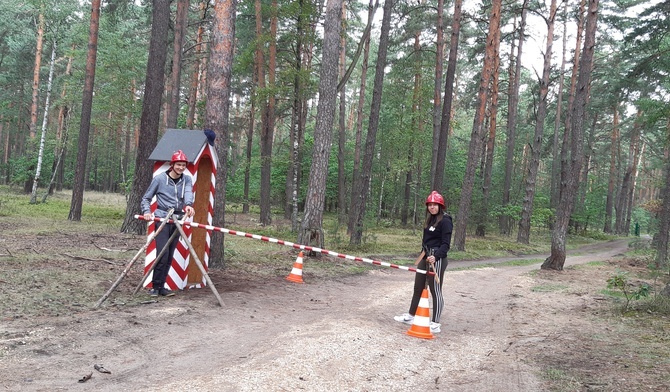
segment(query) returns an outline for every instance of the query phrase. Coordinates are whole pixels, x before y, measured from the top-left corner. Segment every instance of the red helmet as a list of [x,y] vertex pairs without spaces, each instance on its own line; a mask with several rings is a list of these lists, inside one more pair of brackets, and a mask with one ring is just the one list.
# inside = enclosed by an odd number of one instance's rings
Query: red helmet
[[177,162],[187,162],[188,164],[188,159],[181,149],[176,152],[172,155],[170,163],[173,164]]
[[436,203],[440,205],[443,209],[446,208],[443,196],[436,191],[432,191],[430,195],[428,195],[428,196],[425,203],[427,205],[430,203]]

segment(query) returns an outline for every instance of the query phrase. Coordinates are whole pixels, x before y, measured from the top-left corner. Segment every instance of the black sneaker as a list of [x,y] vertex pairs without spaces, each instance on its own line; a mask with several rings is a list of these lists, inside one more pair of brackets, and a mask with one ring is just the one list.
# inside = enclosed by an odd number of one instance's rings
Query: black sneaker
[[150,289],[148,292],[148,293],[151,297],[155,297],[159,295],[160,293],[158,289]]
[[160,295],[162,296],[171,297],[169,296],[173,296],[176,294],[172,291],[164,288],[161,288],[159,292]]

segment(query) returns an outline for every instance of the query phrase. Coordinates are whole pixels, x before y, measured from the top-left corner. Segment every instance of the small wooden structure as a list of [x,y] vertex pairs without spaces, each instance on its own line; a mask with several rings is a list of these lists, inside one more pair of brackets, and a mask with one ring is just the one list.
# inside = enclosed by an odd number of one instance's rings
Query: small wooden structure
[[[211,225],[213,221],[216,170],[218,166],[218,158],[212,141],[207,137],[206,133],[212,134],[211,131],[175,129],[168,129],[160,140],[148,159],[154,161],[153,174],[155,176],[169,169],[169,165],[172,154],[181,149],[189,160],[186,172],[193,177],[194,190],[194,203],[195,215],[192,220],[198,223]],[[180,237],[166,281],[171,290],[178,290],[189,288],[204,287],[207,282],[199,268],[195,263],[190,262],[190,255],[188,247],[183,238]],[[202,261],[204,268],[208,268],[209,260],[211,233],[206,230],[193,230],[188,227],[183,227],[198,258]],[[161,250],[157,248],[153,239],[146,250],[145,267],[145,272],[149,270],[157,255]],[[154,225],[150,224],[148,228],[148,240],[154,230]],[[153,212],[156,208],[155,198],[150,205]],[[145,282],[145,286],[152,284],[149,276]]]

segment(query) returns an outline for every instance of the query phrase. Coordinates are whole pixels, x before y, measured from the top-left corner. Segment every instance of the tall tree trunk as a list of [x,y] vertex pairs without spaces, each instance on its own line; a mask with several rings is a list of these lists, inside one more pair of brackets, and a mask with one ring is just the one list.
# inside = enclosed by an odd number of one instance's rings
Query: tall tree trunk
[[[360,170],[360,163],[362,132],[363,122],[363,111],[365,103],[365,99],[367,75],[369,57],[370,41],[369,33],[364,42],[364,52],[361,67],[361,81],[359,89],[358,102],[356,112],[356,126],[355,139],[354,156],[352,172],[352,183],[350,207],[349,219],[347,227],[347,233],[351,235],[354,229],[355,219],[351,219],[356,207],[356,182],[358,181]],[[378,5],[378,0],[376,0],[373,7],[373,0],[370,0],[368,8],[368,25],[371,25],[375,11]]]
[[497,31],[500,27],[500,23],[501,17],[500,13],[502,0],[493,0],[489,28],[486,40],[486,47],[484,63],[481,75],[480,83],[477,100],[477,107],[473,123],[473,127],[470,140],[465,174],[461,191],[461,195],[456,222],[454,230],[455,234],[454,244],[456,250],[464,251],[468,218],[471,202],[475,178],[475,172],[477,164],[480,159],[483,127],[486,105],[488,98],[488,89],[492,74],[495,61],[494,57],[497,53],[496,49],[500,43],[496,43]]
[[476,235],[482,237],[486,235],[486,226],[488,221],[489,197],[492,180],[492,170],[493,166],[495,142],[497,127],[497,115],[499,87],[499,75],[500,57],[499,53],[500,31],[498,28],[495,40],[497,44],[495,49],[493,71],[490,94],[489,121],[489,131],[487,141],[485,145],[483,159],[484,163],[482,173],[482,202],[477,215]]
[[200,10],[199,23],[196,35],[195,50],[193,67],[191,75],[188,102],[188,109],[186,123],[186,128],[191,130],[194,126],[197,108],[198,94],[199,81],[204,62],[202,58],[204,52],[203,47],[204,26],[206,22],[207,14],[208,1],[201,1],[199,8]]
[[294,58],[293,98],[290,135],[289,169],[287,172],[285,192],[286,204],[284,210],[284,217],[291,220],[292,231],[296,232],[298,228],[298,175],[300,166],[299,157],[299,139],[303,98],[302,68],[305,27],[302,25],[305,23],[304,12],[305,0],[298,0],[299,9],[296,21],[296,38]]
[[634,202],[634,195],[636,188],[638,178],[639,174],[639,167],[642,156],[644,152],[645,146],[644,142],[637,142],[642,144],[638,146],[633,172],[631,188],[629,189],[627,205],[628,205],[626,217],[625,222],[624,233],[628,236],[630,233],[630,226],[632,217],[632,213]]
[[[412,132],[409,135],[409,142],[407,148],[407,158],[404,189],[401,210],[401,223],[403,227],[407,225],[408,221],[409,204],[411,195],[412,177],[412,173],[414,166],[415,133],[418,128],[420,113],[420,91],[422,76],[422,66],[420,56],[416,56],[416,60],[412,101],[411,122],[411,128]],[[421,53],[421,48],[420,37],[423,30],[419,28],[414,35],[414,53]],[[434,136],[439,134],[434,132]]]
[[[88,47],[82,103],[81,116],[78,145],[78,150],[74,176],[71,203],[68,220],[75,221],[80,221],[81,217],[83,202],[83,195],[86,184],[86,167],[90,129],[92,105],[93,92],[95,77],[100,11],[101,0],[92,0],[89,33]],[[136,200],[139,208],[139,199]]]
[[[432,144],[431,165],[430,169],[431,173],[432,189],[436,189],[434,181],[436,177],[437,164],[441,126],[441,120],[442,99],[441,94],[445,45],[444,38],[444,0],[438,0],[436,12],[437,14],[436,37],[436,52],[433,103],[433,133]],[[425,0],[421,0],[421,5],[425,5]],[[442,166],[442,171],[445,169]],[[442,178],[443,174],[439,177]]]
[[[229,1],[217,0],[214,6],[213,25],[211,35],[210,54],[207,84],[207,102],[205,110],[205,128],[213,130],[218,136],[215,140],[215,145],[219,158],[220,166],[216,172],[216,176],[214,209],[213,224],[220,227],[225,226],[226,184],[228,167],[229,124],[231,81],[235,39],[236,0]],[[211,258],[213,265],[224,264],[224,234],[213,230],[211,242]]]
[[38,17],[37,34],[37,38],[33,71],[32,94],[29,133],[30,139],[34,139],[36,136],[36,132],[38,112],[39,88],[41,62],[42,56],[44,32],[45,22],[43,10],[41,9]]
[[318,97],[319,96],[314,134],[314,145],[312,153],[312,161],[306,198],[305,214],[298,237],[298,243],[322,247],[325,242],[323,227],[323,214],[325,199],[326,183],[328,172],[328,165],[331,147],[332,134],[337,98],[338,61],[340,50],[341,10],[342,0],[328,0],[326,4],[326,11],[324,23],[323,46]]
[[[36,138],[36,134],[38,111],[39,91],[40,73],[43,45],[44,29],[45,25],[43,5],[40,8],[40,12],[38,17],[37,36],[33,74],[31,107],[30,112],[29,135],[31,142]],[[32,175],[31,173],[24,184],[24,193],[31,193],[31,186],[33,182]],[[32,158],[35,153],[34,149],[35,147],[33,143],[29,144],[28,151]],[[31,162],[27,172],[32,173],[35,168]]]
[[533,142],[531,146],[532,152],[525,183],[525,196],[523,201],[517,238],[517,242],[525,244],[529,244],[530,232],[534,198],[536,190],[536,183],[542,147],[544,130],[544,124],[547,112],[547,96],[549,88],[554,30],[557,6],[557,0],[552,0],[551,3],[549,16],[546,20],[548,29],[544,54],[543,73],[540,83],[539,92],[539,98]]
[[617,175],[617,147],[619,143],[619,116],[618,105],[614,107],[613,114],[613,125],[611,134],[610,159],[610,167],[608,183],[608,190],[606,199],[605,214],[605,222],[603,231],[606,233],[613,233],[612,226],[612,218],[615,190],[615,186]]
[[[346,114],[346,89],[344,85],[339,91],[339,114],[338,151],[338,204],[337,208],[338,214],[338,224],[346,224],[346,203],[345,201],[347,192],[346,187],[345,164],[346,158],[345,154],[346,136],[345,120]],[[345,77],[346,49],[346,34],[341,34],[339,69],[339,79],[343,81]],[[346,2],[342,1],[341,9],[342,17],[342,31],[346,31]]]
[[562,52],[560,72],[559,73],[557,103],[554,127],[552,150],[552,170],[550,194],[550,207],[555,209],[558,205],[560,184],[560,168],[561,162],[559,152],[559,145],[560,127],[562,115],[564,81],[564,77],[567,60],[566,58],[567,40],[567,14],[568,4],[566,3],[563,9],[563,22]]
[[141,136],[139,140],[135,166],[133,186],[128,199],[125,218],[121,230],[125,233],[145,234],[146,230],[146,223],[140,220],[135,219],[134,215],[141,215],[141,198],[151,182],[153,169],[152,165],[145,162],[157,144],[160,117],[161,101],[164,89],[165,74],[164,70],[167,56],[167,36],[170,17],[170,7],[169,0],[153,0],[152,25],[142,111],[140,122],[140,128]]
[[352,229],[350,235],[350,245],[361,245],[363,230],[363,224],[366,211],[366,206],[369,189],[372,166],[376,141],[376,136],[378,128],[384,77],[384,72],[386,65],[392,9],[394,4],[394,0],[386,0],[383,9],[383,13],[374,83],[372,101],[370,111],[366,141],[362,167],[359,176],[354,179],[354,186],[352,190],[352,202],[349,225]]
[[[659,230],[656,243],[656,267],[668,268],[668,248],[670,233],[670,154],[667,154],[670,144],[670,119],[668,119],[666,123],[666,138],[665,177],[664,175],[665,182],[664,189],[662,193],[663,202],[659,218]],[[670,283],[667,283],[664,292],[670,292]]]
[[562,270],[565,262],[566,254],[565,250],[568,225],[573,211],[578,188],[582,164],[583,153],[584,123],[588,98],[588,87],[590,83],[595,45],[598,10],[598,0],[588,0],[588,9],[586,19],[583,53],[579,63],[579,71],[571,118],[571,131],[570,164],[567,172],[565,187],[561,192],[559,207],[556,214],[556,222],[552,234],[551,254],[544,262],[541,267],[543,269]]
[[587,0],[580,0],[580,5],[578,13],[576,40],[575,50],[573,59],[573,63],[568,101],[568,109],[565,118],[565,129],[563,134],[561,152],[560,151],[561,163],[560,183],[558,192],[559,204],[562,197],[560,193],[566,188],[567,177],[570,165],[569,159],[570,147],[570,143],[572,139],[571,133],[572,121],[572,117],[574,110],[574,101],[576,97],[576,92],[578,80],[579,65],[581,61],[582,41],[586,18],[584,14]]
[[455,0],[454,5],[454,11],[452,19],[450,44],[450,48],[445,83],[443,104],[441,114],[439,138],[437,144],[438,146],[435,161],[435,166],[434,173],[431,177],[432,188],[444,193],[443,188],[446,152],[448,145],[448,139],[451,127],[452,111],[453,104],[455,99],[454,94],[454,85],[456,70],[462,10],[462,0]]
[[[247,130],[246,158],[245,163],[244,179],[243,202],[243,213],[249,213],[249,197],[250,175],[253,142],[253,138],[255,119],[255,103],[252,97],[249,113],[249,124]],[[254,96],[253,86],[251,96]]]
[[640,147],[640,118],[643,114],[639,108],[637,114],[637,119],[634,124],[631,132],[629,148],[628,163],[621,185],[618,195],[616,209],[615,233],[627,235],[630,231],[626,224],[626,219],[630,208],[629,201],[629,195],[633,190],[633,184],[635,180],[635,174]]
[[188,21],[189,0],[178,0],[175,21],[173,50],[170,91],[168,93],[167,117],[166,128],[176,128],[180,106],[179,104],[181,81],[181,63],[183,48],[184,37]]
[[518,107],[521,71],[521,62],[525,37],[526,20],[528,11],[528,0],[524,0],[521,11],[521,18],[518,33],[518,43],[516,57],[514,64],[514,69],[510,66],[510,75],[508,87],[508,113],[506,127],[507,136],[506,143],[506,149],[505,170],[502,194],[502,202],[503,212],[500,216],[499,221],[499,229],[501,234],[510,236],[512,223],[512,218],[508,210],[511,199],[512,178],[514,170],[514,160],[516,144],[518,113]]
[[[62,104],[61,105],[58,112],[56,138],[56,145],[54,153],[54,157],[60,157],[59,161],[63,159],[65,155],[66,147],[67,143],[63,141],[67,139],[67,132],[69,124],[68,120],[70,115],[69,111],[70,108],[64,98],[66,97],[67,91],[66,87],[63,87],[60,95]],[[62,190],[63,172],[63,165],[58,166],[55,163],[52,172],[56,173],[56,177],[52,182],[47,194],[52,194],[54,189]],[[65,72],[66,76],[72,76],[72,67],[74,56],[68,56],[68,61]],[[73,52],[76,46],[73,44],[71,48]]]
[[[272,90],[274,86],[273,81],[269,81],[268,86],[268,91],[266,91],[265,74],[265,60],[262,45],[263,39],[261,1],[256,0],[256,30],[258,45],[256,52],[257,59],[256,62],[258,78],[258,89],[261,96],[269,98],[261,98],[261,123],[260,146],[261,167],[260,190],[260,223],[264,225],[271,225],[271,178],[272,148],[274,132],[274,94]],[[275,32],[276,30],[276,4],[272,8],[270,47],[273,47],[272,43],[276,37],[272,32],[272,25],[275,24]],[[268,67],[268,72],[274,74],[272,63],[274,60],[272,53],[269,54],[270,63]]]
[[47,90],[46,94],[43,119],[41,131],[41,135],[38,153],[38,160],[33,181],[30,204],[37,204],[37,189],[41,174],[42,164],[45,146],[47,127],[48,114],[50,107],[50,96],[52,91],[53,81],[53,77],[55,65],[56,52],[57,44],[55,40],[53,41],[47,86]]

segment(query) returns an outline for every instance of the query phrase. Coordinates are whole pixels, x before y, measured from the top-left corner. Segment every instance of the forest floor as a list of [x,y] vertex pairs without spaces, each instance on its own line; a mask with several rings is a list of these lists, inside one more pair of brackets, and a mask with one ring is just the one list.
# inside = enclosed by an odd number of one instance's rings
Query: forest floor
[[[173,297],[151,298],[145,294],[129,295],[141,277],[141,267],[134,268],[100,309],[92,308],[144,242],[143,237],[113,233],[103,235],[77,232],[30,234],[0,222],[0,389],[16,391],[301,391],[408,391],[413,390],[474,391],[670,391],[670,324],[667,318],[651,314],[622,315],[605,291],[608,279],[619,271],[629,271],[632,284],[653,280],[645,275],[646,267],[625,257],[628,239],[594,245],[570,253],[563,272],[539,270],[542,254],[524,265],[512,265],[504,259],[450,262],[444,281],[445,304],[441,330],[431,341],[406,335],[409,326],[393,321],[393,316],[407,311],[414,275],[400,270],[372,266],[363,273],[325,278],[310,275],[310,268],[318,263],[336,263],[329,257],[303,259],[304,285],[286,281],[297,253],[292,249],[275,251],[274,257],[284,261],[262,275],[255,264],[239,264],[209,271],[225,305],[221,308],[209,288],[182,291]],[[94,370],[96,364],[112,373]]]

